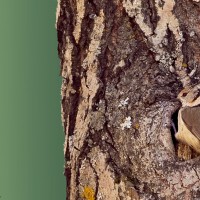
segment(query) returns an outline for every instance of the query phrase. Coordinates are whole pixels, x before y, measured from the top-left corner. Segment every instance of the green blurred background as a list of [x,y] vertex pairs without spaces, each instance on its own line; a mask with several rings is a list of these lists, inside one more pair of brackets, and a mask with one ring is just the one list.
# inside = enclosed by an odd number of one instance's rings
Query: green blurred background
[[0,200],[60,200],[65,199],[65,178],[63,174],[63,146],[64,136],[60,118],[60,93],[61,77],[59,77],[59,60],[57,54],[57,42],[55,26],[55,16],[57,0],[25,0],[11,1],[1,0],[0,3],[0,101]]

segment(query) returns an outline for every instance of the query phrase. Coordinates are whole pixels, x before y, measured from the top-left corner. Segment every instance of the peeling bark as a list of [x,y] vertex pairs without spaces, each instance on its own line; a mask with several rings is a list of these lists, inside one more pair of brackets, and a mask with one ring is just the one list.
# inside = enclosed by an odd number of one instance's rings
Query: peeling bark
[[123,199],[127,200],[140,199],[148,200],[159,199],[200,199],[200,166],[199,157],[186,161],[178,159],[170,131],[172,114],[182,106],[177,99],[178,93],[185,87],[199,83],[200,67],[200,2],[192,0],[98,0],[60,0],[58,2],[57,15],[58,51],[61,62],[62,85],[61,90],[62,101],[61,105],[62,121],[65,134],[64,152],[65,160],[65,173],[67,184],[67,199],[108,200]]

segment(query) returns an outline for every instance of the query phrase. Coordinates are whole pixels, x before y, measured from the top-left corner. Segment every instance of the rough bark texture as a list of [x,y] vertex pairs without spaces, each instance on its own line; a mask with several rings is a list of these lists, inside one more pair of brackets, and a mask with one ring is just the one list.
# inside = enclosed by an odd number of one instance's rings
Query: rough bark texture
[[62,0],[58,2],[57,14],[58,50],[61,61],[61,74],[63,78],[61,91],[62,99],[62,119],[65,135],[64,153],[66,162],[65,167],[65,174],[67,182],[67,200],[79,199],[96,200],[169,199],[200,199],[200,163],[198,158],[187,161],[182,161],[177,158],[170,131],[171,125],[171,116],[181,105],[177,98],[177,94],[186,86],[199,83],[200,66],[200,3],[196,0],[78,0]]

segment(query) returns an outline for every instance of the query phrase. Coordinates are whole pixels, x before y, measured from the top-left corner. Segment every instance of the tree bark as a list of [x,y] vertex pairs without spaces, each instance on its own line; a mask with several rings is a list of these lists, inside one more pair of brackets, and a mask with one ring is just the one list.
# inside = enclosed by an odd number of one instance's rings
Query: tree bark
[[172,115],[182,106],[177,99],[178,93],[185,87],[199,83],[200,45],[200,5],[199,0],[89,0],[62,0],[58,2],[57,14],[58,51],[61,62],[62,85],[61,89],[62,101],[62,121],[65,133],[64,153],[65,159],[65,173],[67,184],[67,200],[83,199],[90,200],[126,200],[141,199],[145,200],[168,199],[200,199],[200,166],[199,157],[186,161],[181,160],[177,156],[170,129]]

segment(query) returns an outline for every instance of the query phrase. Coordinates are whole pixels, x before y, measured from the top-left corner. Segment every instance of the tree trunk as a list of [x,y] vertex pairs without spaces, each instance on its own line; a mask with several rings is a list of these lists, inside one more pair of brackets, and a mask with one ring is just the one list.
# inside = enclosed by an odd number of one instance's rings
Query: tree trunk
[[61,74],[63,78],[61,90],[62,100],[62,120],[65,133],[64,153],[65,157],[65,173],[67,184],[67,200],[85,199],[90,200],[126,200],[141,199],[145,200],[164,199],[200,199],[200,165],[199,158],[183,161],[177,157],[171,133],[171,117],[181,107],[181,103],[177,100],[178,93],[185,87],[199,83],[200,45],[200,4],[198,0],[77,0],[62,0],[58,2],[57,13],[58,50],[61,61]]

